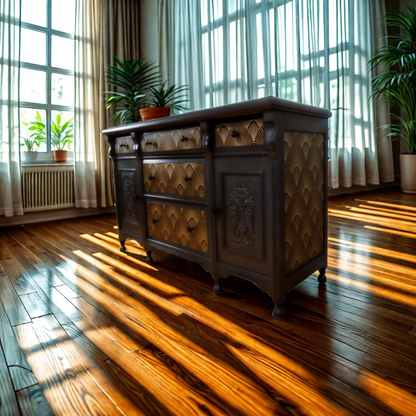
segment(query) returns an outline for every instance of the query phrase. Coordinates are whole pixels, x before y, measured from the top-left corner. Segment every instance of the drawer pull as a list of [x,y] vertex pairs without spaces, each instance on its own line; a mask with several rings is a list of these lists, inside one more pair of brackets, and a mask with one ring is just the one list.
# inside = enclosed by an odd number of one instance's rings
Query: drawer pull
[[185,136],[180,136],[181,143],[182,142],[188,141],[188,138]]
[[155,176],[151,175],[149,175],[148,179],[152,181],[155,180]]
[[153,224],[157,224],[159,221],[158,219],[152,219]]
[[188,176],[183,179],[187,182],[189,182],[193,179],[192,178]]
[[196,229],[193,227],[188,227],[187,229],[189,233],[191,233]]
[[151,141],[147,140],[146,139],[145,145],[153,145],[153,143]]
[[240,135],[238,131],[234,130],[232,130],[231,135],[234,139],[235,138],[239,136]]
[[126,147],[127,149],[128,145],[125,143],[120,143],[119,145],[120,149],[122,147]]

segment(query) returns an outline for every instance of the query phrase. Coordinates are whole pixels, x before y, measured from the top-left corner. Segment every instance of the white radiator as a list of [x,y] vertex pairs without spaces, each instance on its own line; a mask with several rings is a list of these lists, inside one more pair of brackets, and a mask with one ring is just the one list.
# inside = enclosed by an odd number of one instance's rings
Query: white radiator
[[22,166],[22,182],[23,202],[24,212],[29,212],[69,208],[74,206],[74,170],[73,166],[67,165],[52,165],[50,166]]

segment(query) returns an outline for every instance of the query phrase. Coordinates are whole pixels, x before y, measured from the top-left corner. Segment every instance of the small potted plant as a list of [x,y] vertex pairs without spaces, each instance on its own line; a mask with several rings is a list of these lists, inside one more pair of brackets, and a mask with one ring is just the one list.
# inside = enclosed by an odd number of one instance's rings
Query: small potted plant
[[62,119],[61,114],[57,114],[56,121],[52,121],[51,126],[51,143],[55,150],[53,152],[56,163],[62,163],[67,161],[67,149],[65,149],[66,145],[69,150],[72,142],[73,134],[73,118],[72,118],[61,125]]
[[28,131],[25,135],[21,136],[23,143],[21,143],[21,146],[26,146],[26,150],[23,154],[22,157],[24,161],[33,161],[37,159],[37,150],[41,144],[46,142],[46,134],[45,130],[46,126],[41,117],[40,113],[36,110],[36,116],[34,121],[28,123],[24,121],[24,117],[22,114],[22,125],[26,126]]
[[387,36],[390,44],[377,50],[375,54],[369,61],[369,67],[372,71],[379,65],[384,65],[386,70],[375,76],[372,81],[374,91],[372,96],[376,98],[380,97],[400,110],[401,114],[391,114],[391,118],[396,122],[382,127],[390,131],[384,138],[398,139],[402,138],[406,144],[407,152],[400,155],[401,185],[403,193],[416,193],[416,8],[409,7],[407,13],[393,13],[383,16],[387,25],[398,29],[397,34]]
[[189,86],[186,85],[177,87],[174,85],[166,89],[167,80],[162,85],[157,88],[155,87],[150,87],[147,94],[146,103],[147,108],[140,109],[140,114],[143,121],[169,116],[172,108],[181,111],[185,111],[189,109],[182,104],[189,102],[188,94]]
[[142,60],[130,60],[122,61],[115,55],[116,66],[107,65],[106,75],[108,83],[117,89],[114,91],[107,91],[104,93],[109,94],[106,105],[106,109],[115,108],[114,119],[120,118],[123,122],[131,123],[136,122],[141,120],[139,111],[143,106],[143,102],[149,88],[156,86],[160,83],[160,75],[159,68],[156,64]]

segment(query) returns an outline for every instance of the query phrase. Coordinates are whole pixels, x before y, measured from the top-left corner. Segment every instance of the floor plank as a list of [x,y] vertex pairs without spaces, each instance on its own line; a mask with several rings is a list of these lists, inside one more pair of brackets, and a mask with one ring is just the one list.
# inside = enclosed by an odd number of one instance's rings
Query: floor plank
[[11,398],[19,404],[21,414],[54,413],[59,415],[118,414],[140,415],[213,414],[241,415],[306,414],[413,415],[416,407],[416,271],[416,198],[393,190],[330,199],[329,262],[327,287],[319,287],[313,275],[287,295],[285,321],[275,321],[271,315],[271,298],[249,282],[232,276],[225,280],[226,293],[220,297],[212,293],[212,279],[200,266],[159,251],[154,252],[155,264],[145,263],[145,253],[138,243],[128,239],[126,253],[120,253],[115,217],[111,215],[7,228],[0,241],[0,344],[4,353],[4,373],[8,379]]

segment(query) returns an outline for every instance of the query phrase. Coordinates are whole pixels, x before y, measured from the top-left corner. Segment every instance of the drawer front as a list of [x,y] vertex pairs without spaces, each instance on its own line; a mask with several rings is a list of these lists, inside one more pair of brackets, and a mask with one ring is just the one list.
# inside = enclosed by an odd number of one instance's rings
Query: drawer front
[[199,127],[189,127],[189,128],[170,130],[154,132],[144,133],[141,140],[141,145],[143,153],[149,152],[166,151],[170,151],[201,148],[201,136]]
[[263,119],[256,119],[254,120],[249,120],[239,121],[217,124],[215,129],[216,145],[217,148],[247,146],[259,146],[264,145],[264,136]]
[[197,209],[192,209],[176,206],[164,204],[152,203],[146,203],[148,237],[154,239],[170,243],[179,246],[205,253],[208,252],[208,235],[207,228],[206,211]]
[[143,163],[143,168],[144,188],[146,193],[147,192],[204,198],[205,196],[204,162],[193,162],[179,163],[175,162],[163,163],[150,163]]
[[132,153],[134,149],[134,142],[131,136],[126,136],[124,137],[120,137],[116,138],[115,143],[115,153],[118,154],[128,153]]

